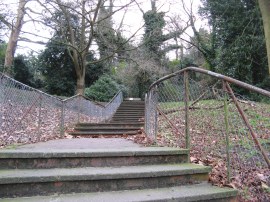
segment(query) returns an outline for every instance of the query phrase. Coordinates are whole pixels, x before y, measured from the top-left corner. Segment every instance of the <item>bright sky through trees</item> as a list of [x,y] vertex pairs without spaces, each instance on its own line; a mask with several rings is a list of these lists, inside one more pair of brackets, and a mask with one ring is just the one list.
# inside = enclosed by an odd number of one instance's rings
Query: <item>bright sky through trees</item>
[[[133,43],[138,43],[141,41],[144,31],[143,27],[144,23],[142,16],[143,15],[141,9],[145,12],[151,9],[151,2],[147,0],[138,0],[137,4],[133,4],[120,12],[117,12],[113,17],[115,27],[119,26],[122,21],[123,26],[122,26],[121,30],[127,38],[132,35],[136,32],[136,37],[134,37]],[[53,33],[49,28],[42,25],[40,23],[31,21],[33,19],[39,19],[38,15],[32,14],[31,19],[27,14],[24,19],[29,22],[24,25],[22,29],[24,33],[22,37],[38,42],[42,42],[46,43],[51,37]],[[178,16],[178,21],[187,21],[187,16],[185,15],[181,1],[173,0],[157,0],[157,6],[158,10],[166,13],[166,18],[164,19],[169,21],[174,17]],[[26,53],[30,51],[34,51],[37,52],[43,49],[45,45],[23,41],[19,41],[17,49],[16,54]],[[18,0],[2,1],[3,3],[7,5],[7,7],[10,11],[15,13],[18,5]],[[32,10],[36,12],[41,12],[41,7],[35,1],[31,1],[27,3],[27,7]],[[195,14],[200,4],[200,0],[193,0],[192,4]],[[125,4],[127,0],[119,0],[114,2],[117,9],[117,4],[120,6]],[[197,27],[206,26],[206,22],[204,26],[198,17],[197,22]],[[186,37],[189,38],[189,35],[192,35],[192,30],[188,28]],[[186,6],[190,8],[190,3],[192,0],[185,0]],[[166,30],[163,31],[166,33]]]

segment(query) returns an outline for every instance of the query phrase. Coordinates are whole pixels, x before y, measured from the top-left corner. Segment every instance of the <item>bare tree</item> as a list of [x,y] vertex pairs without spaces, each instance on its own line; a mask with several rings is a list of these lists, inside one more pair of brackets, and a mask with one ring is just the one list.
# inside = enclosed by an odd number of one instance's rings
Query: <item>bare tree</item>
[[[195,37],[190,37],[190,41],[182,38],[181,39],[192,46],[197,48],[198,50],[202,55],[212,71],[215,71],[215,65],[216,67],[215,60],[216,54],[215,50],[216,48],[213,42],[215,39],[213,34],[209,39],[205,40],[205,33],[203,29],[197,29],[195,25],[196,21],[195,15],[193,9],[193,1],[191,0],[189,2],[189,6],[187,6],[185,1],[181,0],[184,11],[188,17],[189,18],[190,26],[192,29],[194,36]],[[212,29],[215,29],[214,25]]]
[[24,23],[23,19],[25,15],[25,7],[27,3],[27,0],[20,0],[19,3],[17,11],[16,21],[15,24],[9,22],[5,20],[1,21],[4,22],[10,29],[10,34],[7,46],[5,57],[5,64],[4,62],[5,69],[8,71],[5,73],[10,74],[11,72],[11,68],[13,64],[14,56],[17,46],[17,44],[22,27]]
[[[83,0],[72,2],[66,2],[62,0],[53,0],[45,3],[40,0],[40,4],[46,11],[47,15],[47,21],[50,22],[49,26],[56,31],[61,34],[60,41],[56,41],[59,43],[67,46],[68,48],[69,54],[74,64],[77,78],[77,94],[84,94],[85,84],[85,77],[87,61],[86,59],[89,52],[92,48],[94,44],[97,32],[100,28],[106,26],[106,21],[110,20],[113,15],[131,4],[133,0],[128,1],[125,5],[114,6],[113,1],[101,0]],[[112,48],[106,56],[100,55],[101,56],[98,61],[94,61],[94,63],[107,60],[109,58],[114,56],[118,51],[117,47],[111,46],[109,47]],[[128,39],[122,43],[126,43],[130,40]],[[109,9],[104,10],[106,5]],[[56,13],[59,17],[54,17]],[[116,33],[113,29],[111,33]],[[98,14],[102,11],[102,15]],[[110,27],[106,29],[112,29],[112,27]]]
[[268,66],[269,74],[270,76],[270,1],[268,0],[258,0],[263,20],[264,29],[266,44],[267,52],[268,62]]

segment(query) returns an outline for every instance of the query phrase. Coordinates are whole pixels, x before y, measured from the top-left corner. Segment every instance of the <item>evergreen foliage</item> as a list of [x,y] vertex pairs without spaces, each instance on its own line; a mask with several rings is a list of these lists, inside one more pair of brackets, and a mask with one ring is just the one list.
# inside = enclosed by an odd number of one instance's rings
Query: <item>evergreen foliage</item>
[[3,41],[0,40],[0,71],[4,71],[2,69],[4,65],[5,55],[6,48],[7,44]]
[[94,100],[103,102],[107,102],[110,101],[119,90],[124,90],[123,86],[120,85],[108,75],[103,75],[92,85],[90,87],[85,89],[85,95],[91,99]]
[[[71,96],[75,94],[76,88],[76,75],[75,68],[66,46],[61,44],[54,43],[55,40],[51,40],[47,45],[45,50],[40,54],[39,59],[41,64],[40,65],[42,68],[42,73],[44,76],[44,80],[46,84],[45,88],[47,92],[52,94],[66,96]],[[86,67],[86,77],[85,81],[87,86],[93,84],[104,72],[104,67],[99,63],[94,64],[88,64]],[[92,54],[89,53],[87,57],[87,61],[93,61],[95,60]]]
[[237,1],[233,0],[223,0],[219,1],[211,0],[203,0],[203,8],[201,8],[201,15],[208,19],[210,24],[212,27],[212,34],[215,39],[213,42],[216,49],[216,57],[215,55],[216,65],[215,70],[220,73],[230,76],[242,81],[256,85],[263,83],[264,79],[267,79],[267,58],[262,21],[258,5],[256,1],[250,0]]
[[32,86],[32,82],[31,82],[33,77],[32,73],[29,71],[29,67],[27,66],[27,62],[25,60],[24,56],[20,55],[19,54],[16,58],[15,56],[14,62],[13,73],[14,79],[19,81],[25,84]]

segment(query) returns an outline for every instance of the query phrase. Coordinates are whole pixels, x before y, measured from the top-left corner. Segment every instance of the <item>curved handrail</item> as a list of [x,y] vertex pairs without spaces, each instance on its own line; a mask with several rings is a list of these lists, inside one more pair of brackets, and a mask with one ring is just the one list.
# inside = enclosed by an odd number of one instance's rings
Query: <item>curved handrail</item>
[[32,91],[35,91],[39,93],[48,97],[53,98],[59,101],[62,101],[62,99],[58,97],[48,94],[42,91],[29,86],[18,81],[0,72],[1,79],[4,77],[14,82],[15,83],[19,84],[28,89]]
[[119,90],[109,102],[104,106],[105,108],[110,104],[111,104],[116,97],[121,93],[123,92],[120,90]]
[[77,94],[73,96],[65,99],[63,100],[62,101],[62,102],[66,102],[73,99],[78,97],[82,97],[87,100],[93,103],[94,104],[99,106],[100,107],[105,108],[105,106],[93,100],[92,100],[89,98],[85,96],[80,94]]
[[79,94],[77,94],[71,97],[67,98],[61,101],[66,102],[77,97],[82,97],[87,100],[91,102],[96,105],[101,106],[99,107],[105,108],[111,103],[112,103],[117,96],[121,93],[123,92],[120,90],[119,90],[109,102],[104,105],[89,98],[83,95]]
[[224,75],[207,70],[201,68],[193,67],[187,67],[171,74],[165,76],[159,79],[150,85],[149,90],[149,91],[156,85],[165,80],[175,76],[182,73],[186,71],[192,71],[201,73],[215,77],[221,79],[230,83],[232,83],[249,90],[255,92],[262,94],[266,96],[270,97],[270,92],[266,90],[256,87],[246,83],[232,78]]
[[112,99],[105,105],[99,103],[83,95],[79,94],[77,94],[68,98],[64,99],[59,98],[59,97],[48,94],[42,91],[27,85],[12,78],[0,72],[0,78],[4,78],[3,77],[16,83],[23,86],[24,87],[32,91],[35,91],[39,93],[48,97],[53,98],[59,101],[64,102],[65,102],[69,100],[73,99],[80,96],[89,101],[92,102],[97,105],[101,107],[106,108],[106,106],[110,104],[122,91],[120,90],[116,93]]
[[[224,87],[227,91],[235,104],[240,115],[245,124],[251,133],[252,139],[255,144],[259,149],[263,156],[269,168],[270,168],[270,161],[268,156],[266,152],[261,145],[261,144],[258,140],[257,136],[255,132],[251,126],[246,116],[243,111],[239,105],[237,100],[229,84],[230,83],[234,84],[246,89],[260,94],[266,96],[270,98],[270,92],[266,90],[256,87],[246,83],[221,74],[200,68],[194,67],[187,67],[171,74],[165,76],[159,79],[150,85],[148,92],[150,94],[153,89],[153,88],[158,86],[158,84],[177,75],[190,71],[197,72],[211,76],[221,80],[225,83]],[[188,123],[188,94],[186,93],[188,90],[188,85],[185,81],[185,109],[186,123]],[[186,125],[186,136],[188,148],[190,147],[189,144],[189,138],[188,125]],[[185,74],[184,76],[184,81],[187,78]]]

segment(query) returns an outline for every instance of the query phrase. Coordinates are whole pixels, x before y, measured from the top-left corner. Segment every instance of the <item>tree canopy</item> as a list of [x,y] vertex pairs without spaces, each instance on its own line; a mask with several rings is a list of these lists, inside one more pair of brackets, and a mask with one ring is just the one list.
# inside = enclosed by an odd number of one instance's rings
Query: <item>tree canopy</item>
[[[201,0],[201,4],[198,14],[191,0],[189,6],[185,0],[177,2],[154,0],[126,0],[122,2],[110,0],[81,0],[77,1],[57,0],[48,1],[44,0],[32,1],[20,0],[12,10],[7,9],[8,2],[0,0],[0,24],[1,30],[0,59],[2,72],[4,63],[11,67],[10,75],[24,81],[26,83],[44,89],[53,94],[69,96],[78,93],[83,94],[85,87],[89,87],[104,74],[110,75],[110,79],[117,83],[122,83],[128,90],[128,95],[143,97],[150,84],[160,77],[189,65],[194,65],[209,69],[264,88],[269,89],[269,12],[267,0],[244,0],[240,1],[230,0]],[[34,42],[47,45],[41,53],[20,56],[14,60],[14,55],[18,41]],[[126,15],[135,10],[139,14],[143,23],[135,29],[130,27],[131,19],[127,22]],[[30,31],[23,28],[29,23],[33,23],[33,27],[40,26],[51,33],[49,38],[34,29]],[[204,20],[208,22],[207,26],[198,24]],[[23,72],[20,79],[18,72]]]

